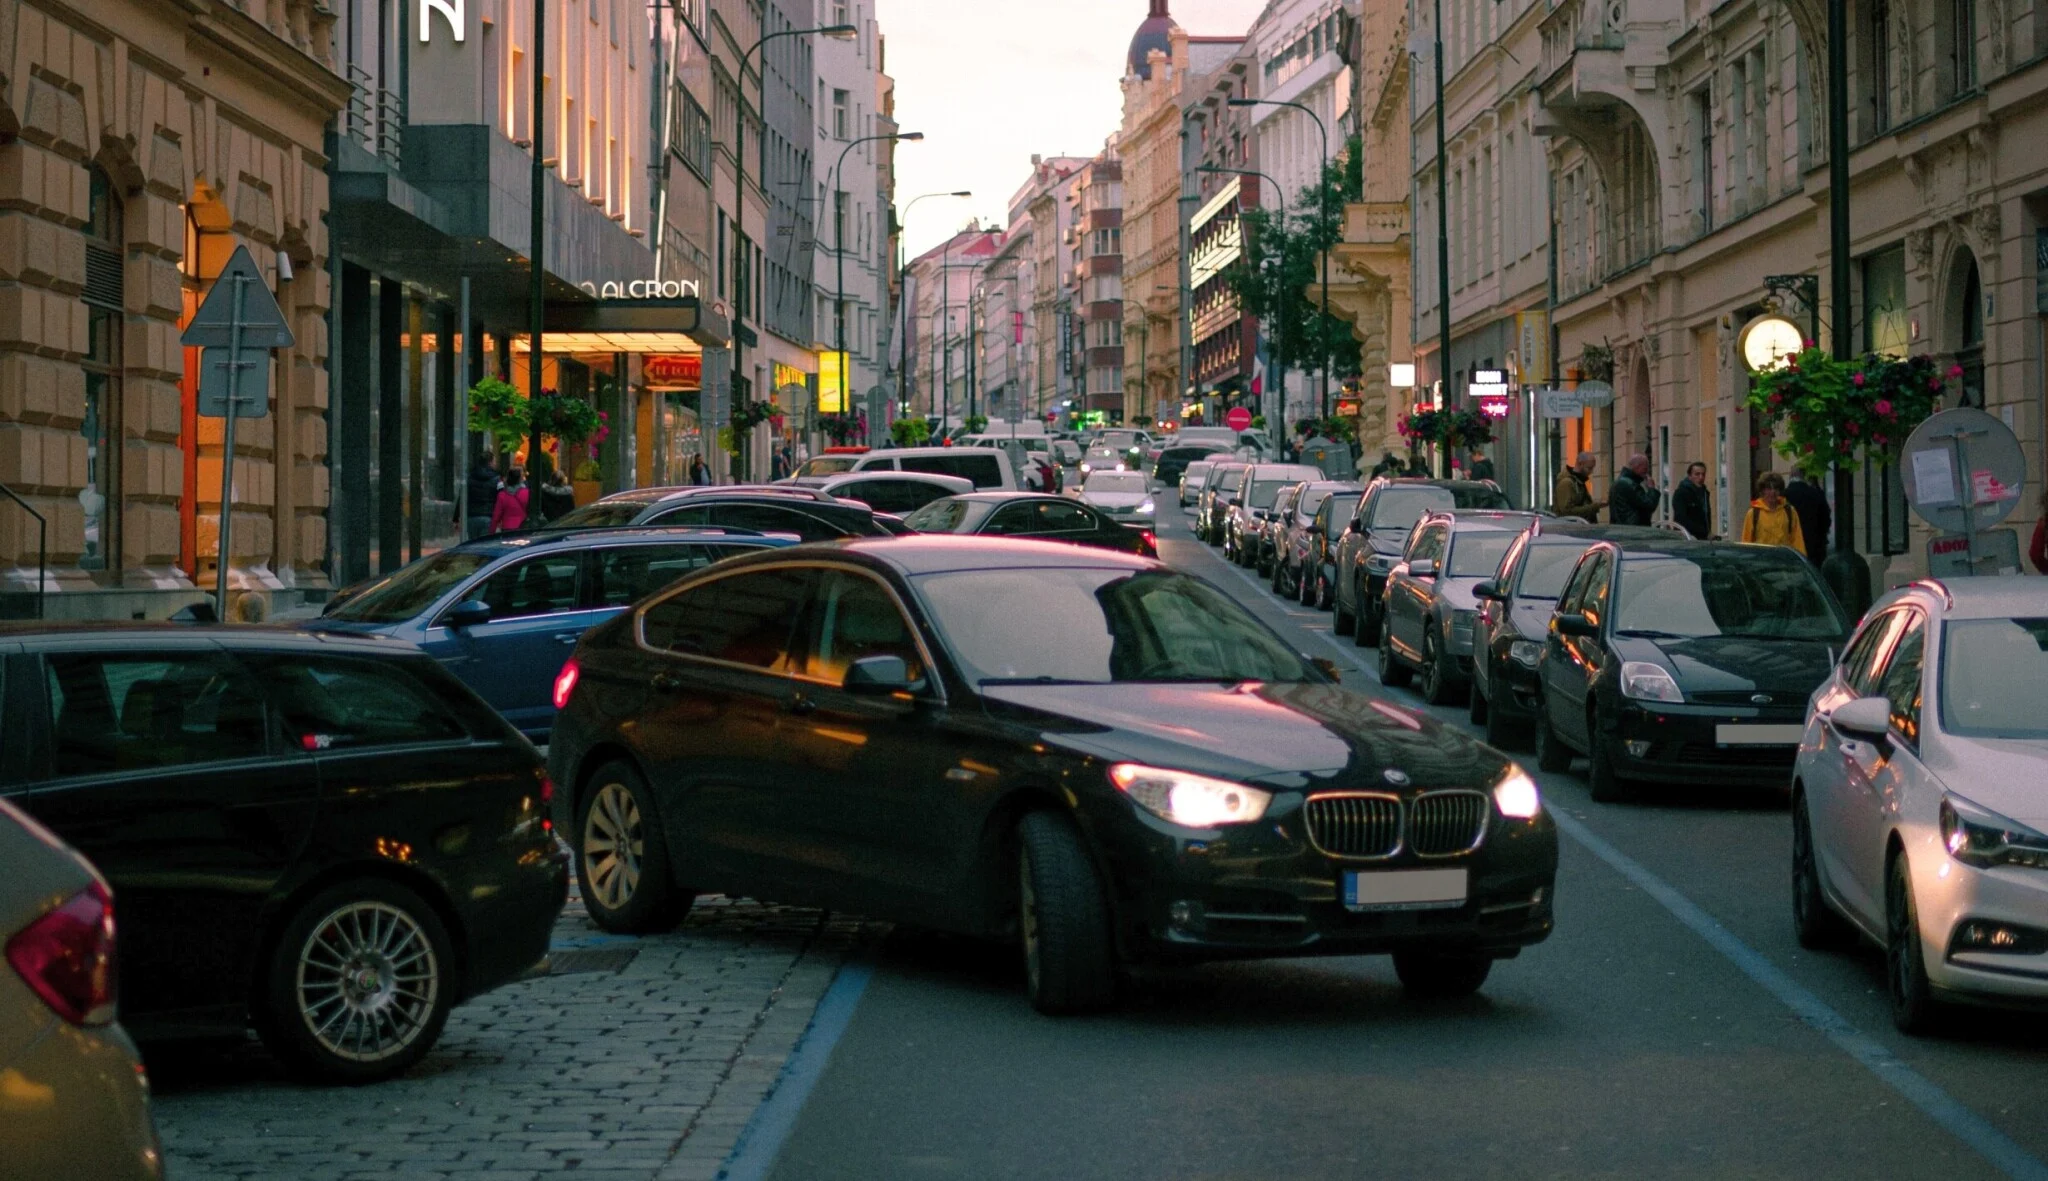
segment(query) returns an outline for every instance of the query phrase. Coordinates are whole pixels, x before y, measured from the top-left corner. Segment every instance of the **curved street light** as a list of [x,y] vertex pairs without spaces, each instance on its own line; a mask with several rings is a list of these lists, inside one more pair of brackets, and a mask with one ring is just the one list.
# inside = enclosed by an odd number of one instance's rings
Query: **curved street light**
[[[908,412],[910,400],[907,381],[912,362],[907,350],[908,301],[903,294],[906,290],[908,261],[907,246],[899,235],[898,289],[899,295],[899,349],[901,353],[898,390],[899,415]],[[918,203],[934,197],[970,198],[974,195],[970,190],[927,192],[904,204],[902,215],[897,219],[897,227],[900,235],[907,222],[910,213]]]
[[845,213],[840,186],[841,171],[846,155],[862,144],[881,141],[904,142],[917,142],[925,138],[921,132],[892,132],[859,137],[848,142],[839,155],[832,171],[832,188],[834,199],[835,239],[834,246],[836,277],[835,306],[835,343],[839,366],[839,414],[847,413],[849,387],[844,282],[844,243]]

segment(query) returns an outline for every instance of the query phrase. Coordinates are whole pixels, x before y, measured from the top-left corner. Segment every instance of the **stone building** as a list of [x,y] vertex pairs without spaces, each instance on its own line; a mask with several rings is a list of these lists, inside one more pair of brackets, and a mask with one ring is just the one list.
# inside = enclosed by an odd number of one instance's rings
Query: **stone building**
[[1079,378],[1080,394],[1073,409],[1101,422],[1123,423],[1126,404],[1124,373],[1126,349],[1123,303],[1125,298],[1122,238],[1124,203],[1123,166],[1119,138],[1113,135],[1099,154],[1077,173],[1070,221],[1079,252],[1072,296],[1074,343],[1071,362]]
[[1249,110],[1229,105],[1229,99],[1246,96],[1258,61],[1254,48],[1241,42],[1233,55],[1184,86],[1182,166],[1185,176],[1188,229],[1184,263],[1188,319],[1185,400],[1179,411],[1183,420],[1219,421],[1225,402],[1265,393],[1259,321],[1243,312],[1226,276],[1243,257],[1245,245],[1240,215],[1246,210],[1272,206],[1278,197],[1260,169]]
[[1403,448],[1396,423],[1412,401],[1412,389],[1391,385],[1391,364],[1411,359],[1411,224],[1408,190],[1410,135],[1407,114],[1411,73],[1407,56],[1408,25],[1402,0],[1364,0],[1347,47],[1354,82],[1353,123],[1363,161],[1361,200],[1346,205],[1342,239],[1332,254],[1331,309],[1351,322],[1360,347],[1359,377],[1353,389],[1359,404],[1358,441],[1366,459]]
[[1031,227],[1027,270],[1031,280],[1025,348],[1030,356],[1025,365],[1032,387],[1032,406],[1047,413],[1073,398],[1079,386],[1071,352],[1073,315],[1072,282],[1079,256],[1079,234],[1074,230],[1075,186],[1088,158],[1032,156],[1032,175],[1011,206],[1023,209]]

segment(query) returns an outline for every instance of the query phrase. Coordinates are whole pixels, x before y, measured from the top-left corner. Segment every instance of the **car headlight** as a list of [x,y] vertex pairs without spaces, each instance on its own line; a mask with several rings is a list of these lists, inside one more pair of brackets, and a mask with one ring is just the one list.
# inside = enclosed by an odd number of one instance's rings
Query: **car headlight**
[[2048,836],[1977,806],[1956,796],[1944,796],[1939,813],[1944,845],[1956,860],[1981,869],[2002,864],[2048,870]]
[[1537,666],[1541,652],[1541,645],[1536,642],[1528,640],[1515,640],[1510,643],[1508,653],[1511,660],[1533,670]]
[[1153,514],[1156,510],[1155,503],[1151,499],[1147,499],[1138,506],[1136,510],[1139,514],[1146,515]]
[[1238,783],[1211,778],[1187,772],[1128,763],[1113,764],[1109,772],[1112,782],[1140,806],[1170,823],[1199,828],[1256,821],[1262,817],[1272,798],[1271,793]]
[[1379,576],[1385,576],[1389,574],[1398,559],[1388,555],[1375,554],[1368,558],[1365,564],[1368,573]]
[[1079,464],[1079,470],[1085,474],[1093,470],[1091,464],[1085,461]]
[[1541,811],[1540,793],[1536,784],[1519,766],[1510,763],[1506,775],[1493,787],[1493,796],[1497,808],[1504,817],[1523,820],[1534,819]]
[[1683,694],[1667,670],[1653,663],[1629,661],[1623,664],[1621,672],[1622,691],[1625,696],[1636,700],[1678,703],[1684,702]]

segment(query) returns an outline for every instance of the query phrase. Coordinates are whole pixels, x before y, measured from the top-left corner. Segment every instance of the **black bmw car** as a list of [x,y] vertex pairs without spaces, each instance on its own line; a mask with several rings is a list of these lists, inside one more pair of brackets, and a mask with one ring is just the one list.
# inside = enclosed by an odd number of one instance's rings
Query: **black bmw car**
[[1147,524],[1123,524],[1096,507],[1072,497],[1026,492],[975,492],[934,501],[904,519],[905,528],[916,534],[950,534],[1035,539],[1156,557],[1156,536]]
[[1543,770],[1564,770],[1574,750],[1589,757],[1589,789],[1596,801],[1622,800],[1639,781],[1788,788],[1810,697],[1829,675],[1850,630],[1850,620],[1805,556],[1789,548],[1716,542],[1630,540],[1596,542],[1578,559],[1550,622],[1536,670],[1539,687],[1534,733],[1537,759]]
[[591,633],[576,651],[574,687],[555,731],[549,757],[592,917],[611,931],[654,931],[678,922],[700,892],[738,893],[1020,942],[1031,1001],[1044,1012],[1085,1011],[1111,1002],[1119,966],[1133,961],[1388,953],[1411,991],[1461,995],[1481,986],[1492,965],[1551,932],[1557,837],[1530,778],[1496,752],[1412,712],[1346,689],[1219,590],[1151,560],[1040,543],[924,537],[794,548],[694,575]]

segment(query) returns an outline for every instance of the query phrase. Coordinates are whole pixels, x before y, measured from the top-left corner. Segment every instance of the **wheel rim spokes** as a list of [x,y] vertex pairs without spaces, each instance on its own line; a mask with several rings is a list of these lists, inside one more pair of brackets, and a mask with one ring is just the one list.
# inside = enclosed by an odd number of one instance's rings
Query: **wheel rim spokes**
[[424,929],[411,914],[387,903],[361,900],[338,907],[313,928],[299,953],[295,984],[302,1024],[320,1046],[338,1057],[359,1062],[376,1062],[400,1053],[423,1034],[435,1008],[440,982],[438,958]]
[[600,789],[586,821],[583,845],[585,884],[601,905],[614,910],[626,905],[635,892],[640,877],[644,843],[641,815],[633,794],[624,784],[612,783]]

